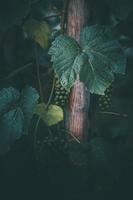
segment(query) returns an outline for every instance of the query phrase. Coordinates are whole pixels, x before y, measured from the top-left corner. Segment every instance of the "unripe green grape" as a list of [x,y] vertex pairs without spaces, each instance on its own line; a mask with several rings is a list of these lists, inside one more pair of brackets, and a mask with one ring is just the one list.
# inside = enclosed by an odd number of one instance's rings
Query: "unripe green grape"
[[57,105],[59,105],[59,102],[57,101],[54,103]]
[[69,92],[63,87],[62,87],[61,83],[60,83],[58,78],[56,74],[55,77],[56,80],[55,81],[54,96],[54,99],[53,100],[56,105],[63,106],[67,103]]
[[105,111],[109,109],[111,105],[112,95],[112,84],[110,87],[106,89],[105,94],[106,95],[100,96],[99,96],[98,100],[99,108],[100,110]]
[[56,94],[60,94],[60,91],[55,91]]
[[62,100],[63,98],[62,94],[61,96],[60,94],[59,99]]
[[65,91],[63,91],[65,90],[61,91],[61,94],[65,95]]
[[60,88],[60,84],[59,83],[55,85],[57,87],[55,88]]
[[62,88],[61,86],[60,90],[64,90],[63,86]]
[[64,95],[64,97],[63,97],[65,101],[68,99],[68,96]]
[[64,104],[66,102],[63,100],[61,100],[61,103]]

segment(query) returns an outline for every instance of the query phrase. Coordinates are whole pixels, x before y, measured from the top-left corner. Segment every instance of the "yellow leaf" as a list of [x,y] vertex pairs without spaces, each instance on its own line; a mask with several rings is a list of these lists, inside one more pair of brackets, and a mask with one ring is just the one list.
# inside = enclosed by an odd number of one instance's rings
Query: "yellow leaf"
[[23,29],[24,31],[28,36],[29,37],[36,41],[42,48],[47,48],[48,46],[48,38],[51,32],[51,29],[47,22],[43,21],[38,21],[34,19],[30,19],[24,24]]
[[39,115],[40,118],[49,126],[50,126],[54,125],[63,120],[63,111],[61,107],[54,105],[49,105],[47,109],[46,108],[46,104],[42,103],[41,103],[37,105],[34,112],[35,114]]

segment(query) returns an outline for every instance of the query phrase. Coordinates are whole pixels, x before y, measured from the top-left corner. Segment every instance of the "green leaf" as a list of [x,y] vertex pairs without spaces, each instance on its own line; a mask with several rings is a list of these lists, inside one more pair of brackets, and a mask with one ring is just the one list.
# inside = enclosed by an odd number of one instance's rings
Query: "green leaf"
[[24,31],[28,36],[34,40],[43,48],[47,48],[48,46],[48,39],[51,32],[51,28],[50,27],[47,23],[48,22],[42,21],[41,22],[34,19],[31,19],[29,20],[25,23],[23,27]]
[[37,90],[31,87],[27,86],[22,90],[21,96],[20,105],[24,115],[25,125],[25,127],[28,127],[30,121],[34,112],[34,110],[38,102],[39,96],[37,91],[35,91]]
[[4,89],[0,91],[0,112],[1,116],[0,121],[0,131],[1,129],[0,136],[0,154],[3,154],[9,151],[11,145],[13,144],[15,140],[19,139],[22,135],[27,133],[28,126],[34,112],[35,106],[37,105],[39,96],[37,92],[34,88],[26,86],[22,91],[20,96],[20,94],[17,90],[11,87],[9,88],[4,88]]
[[59,36],[58,36],[52,44],[51,49],[50,47],[49,53],[52,57],[53,66],[56,72],[59,77],[61,83],[63,87],[69,90],[73,84],[76,78],[77,74],[78,74],[83,63],[84,55],[85,54],[82,54],[81,50],[78,44],[75,40],[71,38],[66,36],[61,35]]
[[44,103],[40,103],[42,104],[38,104],[35,109],[34,113],[38,115],[39,115],[40,118],[49,126],[50,126],[54,125],[63,120],[63,111],[61,107],[54,105],[49,105],[47,109],[46,106]]
[[53,66],[58,76],[63,87],[70,89],[77,78],[78,73],[80,75],[80,79],[84,82],[92,94],[93,93],[103,95],[105,91],[114,80],[114,73],[120,73],[125,74],[126,59],[120,45],[117,41],[112,38],[111,30],[103,26],[95,25],[88,27],[84,28],[81,34],[80,41],[81,48],[79,45],[74,39],[66,36],[58,36],[52,44],[51,49],[50,47],[49,53],[52,57]]
[[86,64],[80,74],[80,77],[82,81],[86,84],[89,89],[90,92],[93,93],[101,95],[103,95],[107,87],[113,82],[114,78],[114,77],[113,73],[109,70],[108,65],[105,65],[104,60],[101,60],[101,58],[97,56],[95,60],[95,58],[94,56],[90,54],[90,57],[88,61],[88,64]]
[[104,26],[99,25],[95,25],[93,26],[92,26],[84,28],[82,32],[81,31],[80,44],[81,46],[88,56],[93,55],[97,60],[97,56],[103,60],[104,60],[105,64],[107,64],[109,69],[114,72],[117,73],[125,74],[126,62],[126,57],[124,56],[124,52],[121,47],[120,43],[116,40],[113,39],[112,34],[110,29]]
[[0,130],[1,128],[0,137],[0,154],[5,154],[10,148],[10,146],[13,142],[21,137],[23,133],[24,127],[24,116],[22,111],[18,106],[17,108],[12,110],[5,114],[3,116],[0,121]]
[[111,35],[111,30],[108,30],[110,29],[103,26],[95,25],[93,26],[87,27],[82,31],[80,39],[80,44],[82,48],[84,53],[87,54],[88,58],[88,62],[83,66],[85,67],[81,70],[80,77],[81,79],[86,85],[89,89],[91,93],[95,93],[98,94],[103,95],[106,89],[110,86],[114,79],[114,73],[119,73],[124,74],[125,72],[126,63],[126,59],[120,45],[115,39],[114,41]]
[[8,87],[10,88],[3,88],[0,92],[0,113],[1,115],[7,110],[13,107],[15,104],[19,99],[20,95],[19,91],[12,87]]

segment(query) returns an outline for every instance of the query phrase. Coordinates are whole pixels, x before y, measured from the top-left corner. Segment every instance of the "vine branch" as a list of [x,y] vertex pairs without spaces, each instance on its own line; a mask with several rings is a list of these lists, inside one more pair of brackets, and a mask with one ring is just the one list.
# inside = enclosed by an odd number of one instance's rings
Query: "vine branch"
[[97,114],[104,114],[109,115],[113,115],[121,117],[130,117],[126,114],[124,114],[113,112],[97,112]]
[[33,64],[33,62],[29,62],[31,63],[28,63],[23,66],[16,69],[5,77],[0,79],[1,81],[5,80],[9,80],[11,78],[15,76],[19,73],[27,68],[32,66]]

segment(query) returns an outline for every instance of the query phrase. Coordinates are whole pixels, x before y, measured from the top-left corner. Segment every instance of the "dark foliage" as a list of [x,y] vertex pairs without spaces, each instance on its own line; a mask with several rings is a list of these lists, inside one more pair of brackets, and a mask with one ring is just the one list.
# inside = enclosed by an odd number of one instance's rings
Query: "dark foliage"
[[[113,85],[111,101],[109,107],[99,110],[98,103],[99,96],[94,94],[91,98],[91,130],[87,143],[80,142],[64,131],[62,122],[49,128],[41,119],[40,121],[36,115],[32,116],[34,100],[39,97],[33,95],[33,90],[27,92],[26,88],[35,88],[40,96],[39,102],[56,102],[53,95],[51,98],[51,89],[54,95],[62,91],[63,98],[67,98],[64,88],[58,91],[57,87],[53,85],[53,79],[55,75],[51,66],[48,50],[54,38],[62,32],[62,22],[65,1],[61,0],[52,0],[48,1],[40,0],[0,0],[0,92],[0,125],[3,123],[3,119],[8,118],[14,119],[12,112],[18,113],[16,120],[18,120],[24,115],[23,121],[25,125],[21,125],[22,131],[13,132],[9,130],[14,123],[10,122],[10,126],[6,120],[4,122],[7,125],[3,129],[0,127],[0,136],[5,136],[5,130],[13,135],[10,141],[10,146],[4,155],[0,155],[0,177],[1,199],[61,199],[65,200],[91,199],[106,199],[110,200],[115,199],[128,199],[133,198],[133,122],[133,94],[132,90],[133,86],[133,18],[133,5],[132,1],[117,0],[113,1],[109,0],[95,1],[88,0],[90,7],[90,20],[87,25],[92,25],[97,24],[110,26],[114,36],[121,44],[127,58],[126,75],[117,75]],[[30,18],[37,20],[37,27],[41,27],[41,30],[46,30],[46,26],[51,31],[49,36],[44,37],[39,33],[39,37],[34,36],[30,37],[24,31],[24,25]],[[46,41],[41,46],[42,38]],[[45,20],[45,28],[41,24]],[[101,103],[104,103],[101,97]],[[5,141],[10,140],[7,137]],[[48,16],[54,15],[53,18]],[[7,91],[9,88],[12,92]]]

